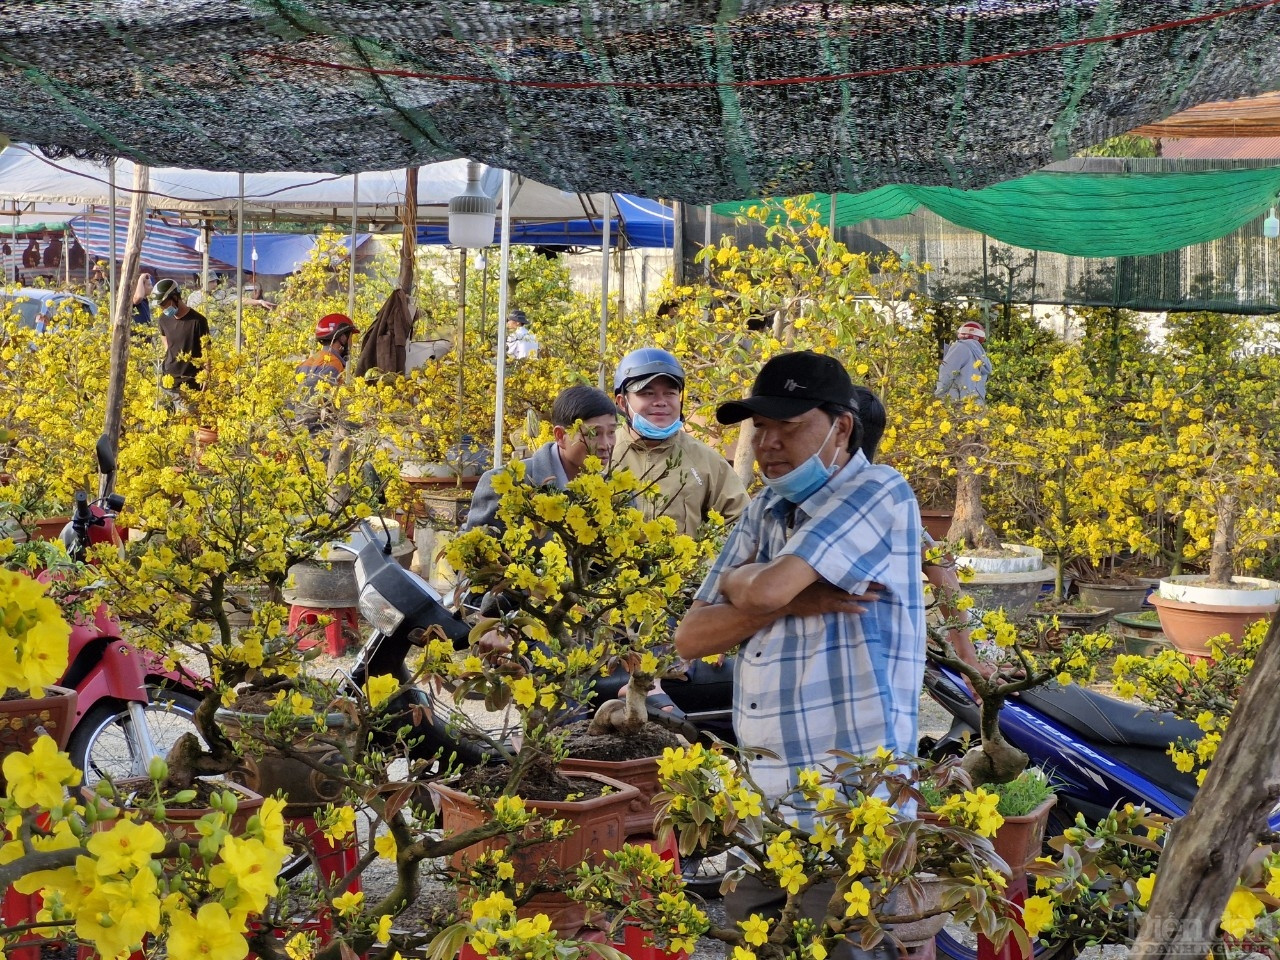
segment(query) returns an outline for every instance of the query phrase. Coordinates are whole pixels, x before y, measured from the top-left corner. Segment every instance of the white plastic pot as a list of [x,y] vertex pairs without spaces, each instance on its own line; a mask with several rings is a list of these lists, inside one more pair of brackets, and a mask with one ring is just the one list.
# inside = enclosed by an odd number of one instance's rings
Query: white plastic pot
[[1184,603],[1242,607],[1263,606],[1280,603],[1280,583],[1260,578],[1239,576],[1232,577],[1232,587],[1206,585],[1207,576],[1202,575],[1185,575],[1162,578],[1159,587],[1159,596],[1164,599]]
[[982,557],[961,555],[956,558],[958,564],[968,566],[975,574],[1003,574],[1028,573],[1043,569],[1043,555],[1040,549],[1026,545],[1002,543],[1001,547],[1010,555],[1001,557]]

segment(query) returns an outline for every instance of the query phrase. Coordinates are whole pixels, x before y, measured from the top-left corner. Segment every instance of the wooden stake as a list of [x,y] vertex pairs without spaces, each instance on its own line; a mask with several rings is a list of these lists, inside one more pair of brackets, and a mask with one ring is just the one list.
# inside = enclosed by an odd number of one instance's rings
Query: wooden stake
[[[135,163],[134,172],[134,188],[122,272],[116,287],[112,310],[111,327],[112,333],[106,410],[103,434],[114,459],[118,454],[123,408],[134,291],[139,274],[140,256],[144,233],[149,183],[149,167]],[[110,491],[101,489],[100,496]]]

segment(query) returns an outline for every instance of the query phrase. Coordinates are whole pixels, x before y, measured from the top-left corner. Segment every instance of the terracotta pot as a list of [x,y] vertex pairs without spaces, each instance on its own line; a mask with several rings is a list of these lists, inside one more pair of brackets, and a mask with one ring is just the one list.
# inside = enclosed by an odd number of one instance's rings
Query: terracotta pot
[[60,540],[62,531],[71,520],[69,516],[41,518],[35,521],[35,539],[50,541]]
[[625,761],[592,760],[570,757],[560,763],[561,772],[568,773],[580,772],[598,774],[627,784],[636,788],[639,794],[631,803],[625,825],[627,837],[653,835],[656,810],[653,805],[653,798],[660,790],[658,767],[659,758],[654,757]]
[[1153,594],[1151,601],[1158,611],[1162,629],[1169,642],[1177,649],[1188,656],[1210,657],[1209,638],[1227,633],[1237,645],[1249,625],[1259,620],[1270,620],[1280,606],[1276,604],[1253,606],[1226,606],[1211,604],[1178,602]]
[[[0,700],[0,758],[12,752],[28,752],[35,743],[42,730],[55,740],[59,749],[64,749],[73,725],[77,703],[77,693],[74,689],[52,685],[44,688],[44,696],[38,699],[23,696]],[[6,784],[0,772],[0,789]]]
[[945,540],[951,526],[954,514],[953,510],[943,510],[921,509],[921,518],[926,531],[935,541]]
[[[527,801],[526,808],[540,815],[569,821],[575,828],[562,837],[515,851],[511,856],[518,882],[530,883],[544,862],[568,873],[584,862],[596,865],[603,864],[603,852],[619,850],[626,842],[626,820],[631,805],[638,795],[636,788],[597,774],[579,773],[575,777],[594,780],[613,788],[614,792],[587,800],[555,802]],[[445,837],[456,835],[488,822],[489,814],[472,796],[441,783],[429,783],[429,788],[436,800]],[[556,932],[562,936],[571,936],[581,928],[586,918],[586,907],[557,890],[537,894],[517,912],[519,917],[531,917],[541,913],[548,915]],[[499,836],[472,845],[452,855],[451,866],[458,871],[465,871],[467,864],[486,851],[508,846],[506,837]],[[460,902],[466,895],[466,884],[458,881]]]
[[[264,714],[219,708],[215,719],[231,739],[242,743],[248,750],[236,768],[227,774],[227,778],[257,794],[270,797],[282,791],[288,803],[286,816],[308,816],[316,807],[341,800],[342,782],[317,770],[311,763],[340,768],[344,762],[342,752],[329,742],[312,741],[313,737],[320,736],[329,741],[340,740],[343,734],[355,730],[351,718],[346,712],[329,712],[326,717],[326,733],[317,735],[312,724],[309,732],[300,731],[300,739],[293,747],[307,759],[286,756],[274,749],[262,745]],[[254,755],[260,749],[262,756]]]
[[[992,844],[996,852],[1005,862],[1009,869],[1008,875],[1012,883],[1025,877],[1026,867],[1041,855],[1048,817],[1057,800],[1056,795],[1052,795],[1036,809],[1025,815],[1005,818],[1004,822],[992,839]],[[918,815],[921,820],[940,824],[945,820],[931,811],[921,811]]]

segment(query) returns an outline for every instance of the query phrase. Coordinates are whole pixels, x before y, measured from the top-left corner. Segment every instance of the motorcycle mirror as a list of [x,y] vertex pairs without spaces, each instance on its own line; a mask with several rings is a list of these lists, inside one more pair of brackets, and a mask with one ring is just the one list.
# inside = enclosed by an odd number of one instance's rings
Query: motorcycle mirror
[[116,469],[116,460],[109,439],[105,433],[98,438],[96,445],[96,451],[99,473],[103,475],[113,474]]

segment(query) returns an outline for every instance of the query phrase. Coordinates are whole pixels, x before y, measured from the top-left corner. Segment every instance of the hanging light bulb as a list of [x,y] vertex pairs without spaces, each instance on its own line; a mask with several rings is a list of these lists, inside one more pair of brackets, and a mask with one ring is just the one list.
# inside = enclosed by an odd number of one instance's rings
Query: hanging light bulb
[[1266,238],[1275,238],[1280,237],[1280,218],[1277,217],[1276,209],[1273,205],[1264,221],[1263,228],[1263,233]]
[[496,217],[496,204],[494,199],[483,192],[480,185],[480,164],[470,160],[467,169],[468,182],[465,191],[449,200],[449,243],[455,247],[470,248],[482,248],[492,244]]

